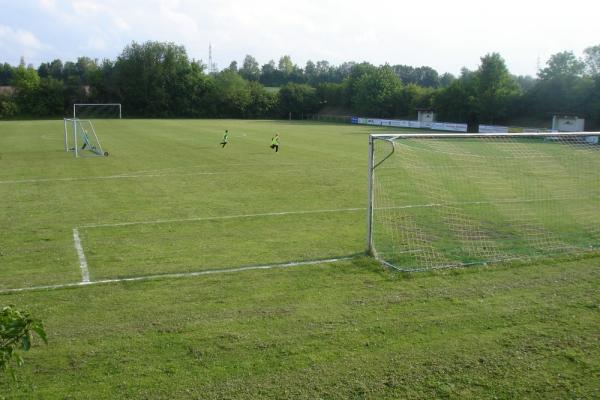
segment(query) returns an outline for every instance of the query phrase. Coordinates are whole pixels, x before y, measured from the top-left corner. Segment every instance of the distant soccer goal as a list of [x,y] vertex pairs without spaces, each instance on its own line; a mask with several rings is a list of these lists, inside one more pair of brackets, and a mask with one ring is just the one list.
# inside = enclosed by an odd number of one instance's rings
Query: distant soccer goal
[[73,105],[73,118],[94,119],[122,119],[122,108],[120,103],[87,104],[85,103],[77,103]]
[[600,147],[597,140],[599,133],[535,134],[387,134],[371,135],[369,142],[369,193],[367,247],[369,252],[385,265],[399,270],[414,271],[513,260],[523,260],[600,250]]
[[64,118],[64,141],[65,151],[72,151],[75,157],[98,156],[108,156],[108,152],[104,151],[101,145],[91,120],[73,119]]

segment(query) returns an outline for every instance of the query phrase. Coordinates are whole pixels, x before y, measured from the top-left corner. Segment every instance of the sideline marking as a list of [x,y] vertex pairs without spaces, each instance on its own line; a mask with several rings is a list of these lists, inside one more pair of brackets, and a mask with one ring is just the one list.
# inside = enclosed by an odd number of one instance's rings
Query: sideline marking
[[249,266],[233,268],[207,270],[201,271],[182,273],[171,273],[141,276],[126,278],[104,279],[95,281],[78,282],[62,284],[30,287],[11,289],[0,289],[0,294],[16,293],[41,290],[50,290],[84,286],[125,282],[144,281],[166,279],[184,278],[215,274],[242,272],[252,270],[259,270],[280,269],[301,266],[336,263],[337,262],[346,261],[354,259],[356,257],[342,257],[338,258],[295,262],[279,264]]
[[81,273],[82,277],[81,284],[90,284],[89,272],[87,263],[86,259],[79,234],[78,228],[74,228],[73,233],[74,245],[77,252],[80,264]]

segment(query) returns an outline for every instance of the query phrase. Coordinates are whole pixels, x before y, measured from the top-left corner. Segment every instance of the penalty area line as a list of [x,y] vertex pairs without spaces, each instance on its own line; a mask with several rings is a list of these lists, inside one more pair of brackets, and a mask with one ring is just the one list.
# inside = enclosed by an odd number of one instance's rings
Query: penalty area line
[[316,260],[292,262],[277,264],[261,265],[237,267],[221,269],[215,269],[200,271],[176,273],[169,273],[122,278],[104,279],[93,281],[86,281],[62,284],[29,287],[10,289],[0,289],[0,294],[18,293],[32,291],[62,289],[67,288],[96,285],[126,282],[149,281],[153,280],[168,279],[187,278],[207,275],[233,273],[255,270],[283,269],[293,267],[335,263],[354,259],[356,257],[341,257],[335,258]]
[[88,266],[87,262],[81,242],[78,229],[74,227],[73,232],[73,236],[74,244],[79,260],[82,279],[81,282],[85,284],[90,282]]
[[[218,171],[198,171],[200,172],[177,173],[159,173],[123,174],[119,174],[103,176],[79,177],[49,178],[40,178],[9,180],[0,180],[0,184],[23,184],[32,183],[55,182],[66,182],[79,181],[102,180],[133,179],[147,178],[174,177],[205,176],[236,175],[242,175],[245,172],[233,171],[228,172]],[[307,169],[288,169],[277,171],[281,174],[288,173],[297,173],[299,172],[306,173]],[[322,169],[318,169],[318,171],[327,170],[327,171],[336,170],[356,170],[356,167],[331,167],[333,168]]]
[[366,211],[364,207],[360,208],[348,208],[332,209],[316,210],[294,211],[275,212],[269,213],[243,214],[221,216],[205,217],[196,217],[176,219],[168,219],[144,221],[136,221],[115,223],[81,225],[78,227],[83,229],[88,228],[114,227],[138,225],[160,224],[182,222],[221,220],[244,218],[266,217],[292,215],[312,214],[329,213]]

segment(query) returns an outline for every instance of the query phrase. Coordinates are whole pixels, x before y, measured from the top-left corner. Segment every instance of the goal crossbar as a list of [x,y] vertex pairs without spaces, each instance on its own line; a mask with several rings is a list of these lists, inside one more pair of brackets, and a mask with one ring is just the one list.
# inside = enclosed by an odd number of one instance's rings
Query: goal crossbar
[[[73,106],[73,118],[78,118],[77,112],[79,108],[84,107],[95,109],[106,108],[114,107],[114,108],[118,109],[118,119],[122,119],[122,107],[120,103],[74,103]],[[116,113],[115,116],[116,118]],[[85,116],[88,117],[90,116]]]
[[399,134],[395,133],[385,134],[387,133],[370,134],[370,138],[377,139],[391,140],[413,138],[504,138],[502,137],[508,138],[553,137],[579,137],[600,136],[600,132],[536,132],[534,133],[453,133],[407,133]]

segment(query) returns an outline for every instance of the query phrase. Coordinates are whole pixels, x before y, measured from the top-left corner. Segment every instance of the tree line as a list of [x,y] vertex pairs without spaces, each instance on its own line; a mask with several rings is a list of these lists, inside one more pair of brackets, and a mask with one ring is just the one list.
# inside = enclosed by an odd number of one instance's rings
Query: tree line
[[297,66],[288,55],[282,56],[277,64],[272,60],[261,66],[254,57],[246,55],[241,66],[235,61],[220,72],[209,73],[203,63],[189,58],[184,47],[173,43],[153,42],[138,43],[133,42],[114,60],[95,60],[82,56],[75,62],[56,60],[41,64],[37,69],[23,61],[17,66],[0,63],[0,86],[11,87],[0,92],[0,118],[37,118],[63,116],[68,114],[72,104],[78,102],[120,102],[127,117],[156,117],[277,118],[291,115],[295,118],[321,112],[333,112],[385,118],[412,118],[416,108],[432,108],[438,111],[438,119],[450,122],[501,124],[514,124],[519,121],[549,121],[551,112],[572,113],[587,118],[587,128],[600,128],[600,45],[587,48],[582,58],[577,58],[571,50],[553,54],[536,76],[516,76],[510,73],[503,58],[495,52],[483,56],[477,70],[463,69],[458,77],[448,73],[441,74],[428,66],[386,65],[376,66],[369,63],[346,62],[336,66],[326,61],[308,61],[304,67]]

